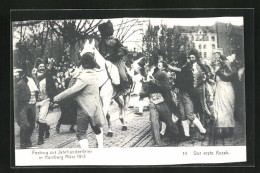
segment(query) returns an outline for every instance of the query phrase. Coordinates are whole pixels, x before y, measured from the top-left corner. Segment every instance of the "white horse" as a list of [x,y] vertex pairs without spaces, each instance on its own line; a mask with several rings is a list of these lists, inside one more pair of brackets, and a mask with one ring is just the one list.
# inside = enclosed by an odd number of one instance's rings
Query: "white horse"
[[[117,81],[115,82],[119,84],[120,81],[119,74],[117,67],[109,61],[105,60],[103,56],[100,54],[95,45],[96,41],[94,38],[92,41],[88,40],[86,41],[83,49],[80,54],[81,56],[86,53],[90,53],[95,59],[100,68],[98,71],[100,73],[101,79],[96,79],[100,81],[100,94],[101,100],[103,107],[103,112],[106,117],[108,124],[108,132],[107,136],[112,137],[113,135],[112,126],[110,118],[109,109],[111,102],[112,99],[114,99],[118,105],[120,109],[119,118],[122,124],[122,130],[125,131],[127,130],[127,127],[125,119],[124,120],[125,114],[126,100],[127,96],[120,87],[113,85],[112,81]],[[119,96],[123,96],[123,100],[119,97]]]

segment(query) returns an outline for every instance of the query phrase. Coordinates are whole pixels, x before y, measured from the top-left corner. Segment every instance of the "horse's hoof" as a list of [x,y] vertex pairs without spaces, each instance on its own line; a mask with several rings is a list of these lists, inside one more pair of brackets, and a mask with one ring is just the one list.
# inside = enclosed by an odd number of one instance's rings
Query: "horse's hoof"
[[126,131],[127,130],[127,126],[123,126],[122,129],[122,131]]
[[106,136],[109,137],[113,137],[113,132],[108,132]]

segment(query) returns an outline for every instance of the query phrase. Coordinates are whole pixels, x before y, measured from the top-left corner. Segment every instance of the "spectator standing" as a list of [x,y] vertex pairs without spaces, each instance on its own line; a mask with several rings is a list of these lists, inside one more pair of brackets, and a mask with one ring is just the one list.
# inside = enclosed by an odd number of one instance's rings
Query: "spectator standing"
[[25,71],[20,71],[21,77],[20,81],[16,84],[15,91],[15,113],[17,122],[20,128],[20,145],[21,149],[25,149],[32,146],[31,137],[35,127],[36,111],[35,113],[36,107],[36,98],[39,90],[38,89],[33,79],[29,77],[25,74]]
[[214,114],[216,121],[216,126],[218,129],[219,135],[220,133],[223,137],[227,136],[231,136],[233,133],[233,129],[235,126],[234,113],[235,99],[235,95],[233,87],[231,82],[235,76],[237,74],[232,70],[231,66],[231,62],[229,62],[225,56],[221,55],[219,61],[218,59],[219,64],[219,68],[216,72],[216,85],[214,103]]
[[176,72],[177,75],[176,80],[176,86],[179,90],[179,106],[182,113],[182,124],[184,132],[184,136],[183,140],[189,140],[191,139],[190,134],[190,124],[192,123],[196,126],[197,126],[201,133],[205,135],[206,134],[206,130],[202,125],[198,118],[194,115],[194,105],[192,99],[194,95],[194,79],[192,71],[192,66],[190,62],[190,60],[188,57],[187,61],[183,60],[184,62],[186,61],[186,63],[181,67],[181,71],[180,72]]
[[[56,71],[54,68],[54,59],[50,59],[50,61],[45,63],[44,63],[42,59],[36,59],[35,63],[35,67],[32,71],[32,75],[39,89],[39,94],[37,100],[36,107],[36,111],[37,121],[39,125],[39,128],[38,145],[42,145],[44,142],[44,136],[45,134],[45,138],[49,138],[50,134],[49,129],[51,128],[50,127],[47,123],[46,119],[49,111],[49,107],[53,99],[53,98],[56,94],[55,79],[54,79],[56,75]],[[45,66],[46,63],[47,68]]]

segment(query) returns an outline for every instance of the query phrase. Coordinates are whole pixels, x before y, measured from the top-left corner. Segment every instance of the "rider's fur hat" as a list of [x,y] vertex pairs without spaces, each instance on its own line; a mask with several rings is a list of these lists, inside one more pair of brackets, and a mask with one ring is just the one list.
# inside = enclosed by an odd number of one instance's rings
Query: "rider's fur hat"
[[114,32],[113,25],[111,21],[109,20],[105,23],[103,23],[98,26],[98,29],[102,37],[105,38],[112,36]]

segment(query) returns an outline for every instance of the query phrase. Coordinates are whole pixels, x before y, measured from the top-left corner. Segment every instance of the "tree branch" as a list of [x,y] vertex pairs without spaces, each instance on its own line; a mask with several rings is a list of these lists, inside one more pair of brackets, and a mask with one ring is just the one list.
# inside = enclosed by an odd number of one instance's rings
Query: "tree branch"
[[88,34],[94,31],[102,21],[101,19],[100,21],[93,26],[90,30],[85,33]]
[[[125,21],[123,18],[121,24],[119,24],[115,26],[123,25],[135,21],[136,19],[126,20],[126,22],[124,22]],[[123,23],[124,22],[124,23]]]
[[82,21],[81,19],[76,28],[76,30],[77,32]]
[[136,20],[124,33],[122,37],[122,40],[124,40],[124,38],[132,27],[136,25],[135,24],[138,20],[137,18]]
[[[87,21],[86,19],[84,23],[79,30],[80,33],[81,31],[87,22]],[[92,20],[92,23],[89,25],[93,25],[92,24],[94,20]]]
[[121,24],[120,24],[118,29],[117,30],[116,37],[118,37],[118,33],[123,23],[123,19],[122,18]]
[[13,27],[28,26],[38,24],[42,22],[43,21],[30,21],[23,23],[24,22],[19,23],[15,23],[14,22]]
[[[126,27],[126,24],[130,22],[125,22],[124,26],[123,24],[123,29],[122,27],[117,37],[121,42],[122,38],[121,40],[122,37],[121,36],[123,33]],[[128,26],[129,26],[129,25],[128,24]]]
[[123,39],[122,43],[123,42],[126,40],[136,32],[140,30],[141,29],[136,29],[138,30],[135,30],[124,39]]
[[[58,36],[62,36],[63,38],[63,34],[59,32],[58,32],[56,28],[54,28],[54,26],[52,22],[50,22],[50,25],[52,29]],[[55,21],[54,24],[58,25],[59,26]]]

